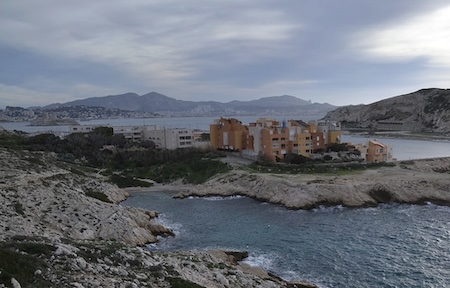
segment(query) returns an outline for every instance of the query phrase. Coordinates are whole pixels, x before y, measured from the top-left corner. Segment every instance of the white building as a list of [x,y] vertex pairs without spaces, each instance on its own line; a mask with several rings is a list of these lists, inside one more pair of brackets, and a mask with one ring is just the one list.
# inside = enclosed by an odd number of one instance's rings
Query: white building
[[144,139],[153,141],[156,145],[156,147],[161,148],[172,149],[192,147],[194,146],[194,134],[192,129],[178,128],[168,129],[162,128],[164,129],[153,130],[149,130],[144,132]]
[[74,125],[69,127],[69,133],[88,133],[92,131],[96,128],[101,127],[101,125]]
[[146,135],[147,131],[154,131],[160,128],[156,125],[147,125],[145,126],[112,126],[114,135],[123,135],[126,139],[131,140],[139,141],[143,140],[147,140]]
[[[174,149],[192,147],[205,147],[209,146],[209,142],[204,142],[198,141],[200,136],[198,132],[194,133],[195,131],[191,129],[181,128],[175,128],[171,129],[161,128],[157,125],[148,125],[144,126],[112,126],[114,135],[123,135],[126,139],[136,141],[148,140],[153,141],[158,148]],[[77,125],[70,127],[70,133],[87,133],[102,125]]]

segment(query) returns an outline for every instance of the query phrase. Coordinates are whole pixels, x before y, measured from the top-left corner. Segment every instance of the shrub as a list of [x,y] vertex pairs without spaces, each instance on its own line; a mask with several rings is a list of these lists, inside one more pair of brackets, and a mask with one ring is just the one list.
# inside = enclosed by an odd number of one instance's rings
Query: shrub
[[85,195],[99,200],[108,203],[113,203],[108,197],[107,195],[101,192],[90,190],[89,190],[85,192]]
[[[39,254],[44,254],[48,255],[47,252],[52,249],[46,247],[50,245],[34,243],[16,243],[0,243],[0,271],[2,272],[0,275],[0,283],[10,288],[11,282],[11,278],[18,280],[22,287],[50,287],[51,283],[35,275],[34,272],[39,269],[43,271],[47,268],[47,264],[41,259],[34,255]],[[19,251],[12,251],[17,249],[30,254],[24,254]]]
[[171,288],[204,288],[204,286],[201,286],[197,284],[181,278],[174,277],[170,277],[166,279],[170,282]]
[[153,184],[148,182],[137,179],[131,176],[123,176],[115,174],[114,174],[110,176],[110,181],[115,184],[120,188],[133,187],[149,187],[153,185]]

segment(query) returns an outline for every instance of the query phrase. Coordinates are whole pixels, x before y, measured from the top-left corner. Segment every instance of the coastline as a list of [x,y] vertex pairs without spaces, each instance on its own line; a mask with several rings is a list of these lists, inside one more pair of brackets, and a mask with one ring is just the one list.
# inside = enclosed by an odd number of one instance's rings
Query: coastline
[[[230,256],[243,252],[227,251],[150,251],[141,246],[158,241],[157,236],[173,236],[173,232],[157,222],[157,212],[119,205],[128,196],[128,192],[108,182],[100,174],[83,171],[83,167],[58,161],[55,154],[38,152],[18,151],[0,148],[0,201],[4,207],[0,214],[0,258],[4,261],[0,261],[0,287],[9,287],[12,282],[15,287],[117,287],[171,287],[215,287],[219,288],[234,287],[260,287],[265,288],[286,287],[317,287],[316,285],[302,281],[288,282],[257,267],[251,267]],[[178,183],[145,188],[131,188],[127,191],[161,190],[172,191],[182,188]],[[17,270],[13,263],[21,263]]]
[[255,173],[240,169],[236,169],[228,173],[217,176],[203,184],[193,187],[187,191],[182,191],[176,194],[175,198],[183,198],[191,196],[203,197],[208,196],[233,196],[238,195],[250,197],[258,200],[284,206],[289,209],[311,209],[323,206],[334,206],[341,205],[345,207],[372,207],[384,203],[397,203],[420,204],[431,203],[450,206],[450,157],[403,161],[396,162],[395,167],[385,167],[374,169],[369,169],[362,172],[352,172],[333,175],[311,174],[299,174],[293,175],[269,173]]
[[363,131],[359,131],[343,130],[343,135],[356,136],[364,137],[369,138],[378,137],[382,138],[403,139],[412,140],[435,141],[441,141],[450,142],[450,135],[446,134],[428,133],[413,133],[409,131],[381,131],[377,132]]

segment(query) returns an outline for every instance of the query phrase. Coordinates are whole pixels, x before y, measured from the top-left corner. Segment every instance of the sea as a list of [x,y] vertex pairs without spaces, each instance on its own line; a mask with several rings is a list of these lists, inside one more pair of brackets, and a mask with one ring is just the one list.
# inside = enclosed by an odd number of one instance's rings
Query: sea
[[328,287],[450,287],[450,207],[428,204],[423,206],[400,204],[384,204],[375,208],[346,208],[338,206],[311,210],[289,210],[280,206],[257,201],[246,197],[218,197],[175,199],[172,192],[138,192],[133,194],[121,205],[156,210],[161,213],[158,222],[174,230],[176,237],[163,238],[156,244],[149,245],[148,249],[155,250],[174,251],[187,249],[199,250],[220,249],[249,251],[249,257],[244,261],[250,265],[259,266],[287,280],[307,280],[323,288]]
[[[174,230],[176,237],[163,238],[156,244],[149,245],[148,249],[169,251],[191,249],[199,250],[216,249],[244,250],[249,252],[249,256],[245,261],[251,265],[260,266],[287,280],[305,279],[323,288],[340,287],[450,287],[450,207],[434,205],[384,204],[374,208],[321,207],[313,210],[289,210],[281,206],[261,202],[245,197],[216,197],[177,199],[173,198],[175,192],[134,192],[122,205],[160,211],[158,222]],[[418,140],[387,138],[376,139],[393,147],[394,157],[400,160],[407,160],[450,156],[450,142],[441,140]],[[84,125],[158,125],[168,128],[188,128],[206,130],[216,117],[159,118],[80,121]],[[26,122],[14,123],[0,123],[5,129],[36,132],[40,129],[65,132],[69,127],[28,127]],[[351,135],[343,135],[343,142],[364,143],[373,138]],[[259,117],[237,117],[246,125]],[[299,117],[294,119],[312,120]]]

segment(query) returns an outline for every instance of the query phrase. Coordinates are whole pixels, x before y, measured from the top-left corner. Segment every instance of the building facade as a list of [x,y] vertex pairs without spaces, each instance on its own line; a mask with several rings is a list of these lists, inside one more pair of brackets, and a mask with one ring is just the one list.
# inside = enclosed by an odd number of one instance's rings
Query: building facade
[[247,126],[242,124],[239,120],[232,118],[227,119],[222,118],[215,121],[215,123],[210,125],[210,136],[211,146],[217,149],[226,149],[236,151],[241,151],[244,155],[255,157],[259,155],[263,155],[267,158],[274,161],[283,159],[287,153],[293,153],[308,157],[317,150],[322,149],[327,145],[333,143],[340,143],[341,133],[339,123],[334,121],[312,122],[307,123],[300,120],[277,121],[269,118],[261,118],[252,123]]
[[234,118],[220,118],[210,125],[210,143],[213,148],[217,149],[221,149],[237,151],[241,151],[247,148],[248,142],[248,127],[242,124],[242,122]]
[[[204,142],[200,143],[201,134],[191,129],[179,128],[169,129],[161,128],[157,125],[147,125],[143,126],[112,126],[114,135],[121,135],[126,139],[133,141],[138,141],[149,140],[154,142],[157,148],[174,149],[181,148],[196,147],[205,148]],[[74,125],[69,128],[70,133],[87,133],[92,131],[101,125]]]
[[388,146],[375,140],[369,140],[367,145],[366,160],[367,162],[374,163],[387,162],[392,161],[393,156],[392,155],[392,151],[391,147]]

